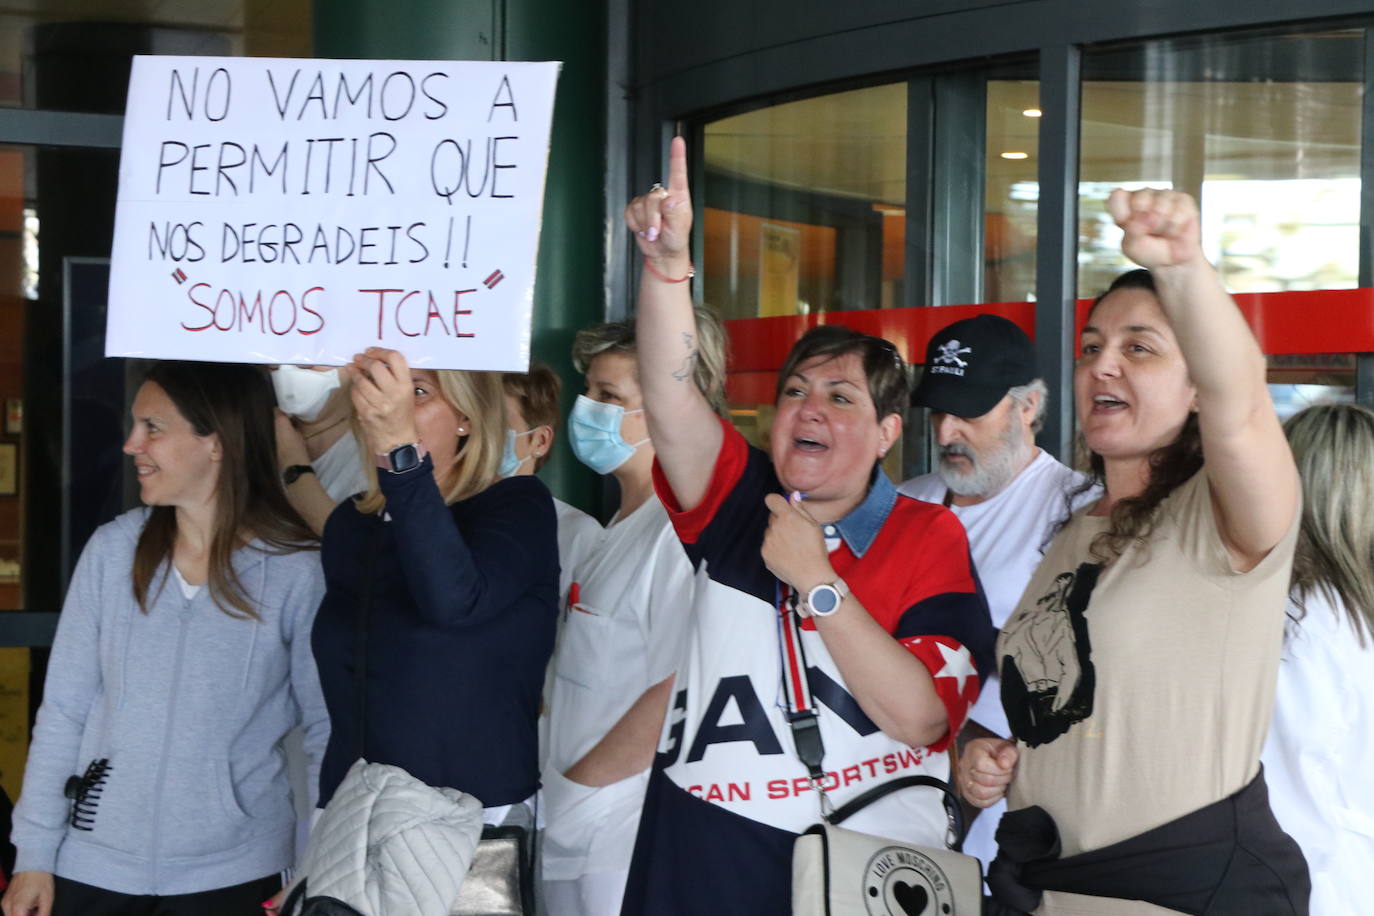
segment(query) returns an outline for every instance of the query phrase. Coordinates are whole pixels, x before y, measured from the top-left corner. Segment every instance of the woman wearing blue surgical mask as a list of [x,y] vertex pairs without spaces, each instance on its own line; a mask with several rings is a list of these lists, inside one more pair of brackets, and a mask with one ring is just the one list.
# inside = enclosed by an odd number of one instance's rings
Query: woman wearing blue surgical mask
[[344,499],[367,489],[367,481],[358,444],[349,424],[350,404],[338,367],[279,365],[271,372],[278,405],[276,429],[279,468],[291,504],[304,518],[317,535],[322,534],[324,523],[332,509]]
[[[527,373],[506,373],[502,376],[507,423],[505,447],[499,471],[502,478],[536,474],[549,459],[560,411],[561,381],[551,368],[536,361]],[[570,598],[571,584],[580,580],[579,570],[597,547],[603,529],[598,520],[564,501],[554,498],[560,570],[559,581],[559,608],[565,610],[577,597]],[[550,702],[554,679],[551,660],[544,682],[539,727],[539,756],[541,771],[547,758]],[[563,617],[559,614],[560,629]]]
[[[640,389],[633,323],[608,323],[578,332],[573,349],[574,366],[586,376],[586,393],[578,397],[567,424],[573,454],[597,473],[615,476],[620,504],[588,560],[579,565],[555,658],[551,693],[549,750],[543,777],[546,818],[542,863],[547,910],[565,916],[598,916],[619,913],[650,766],[683,645],[693,585],[691,568],[652,485],[653,451]],[[691,368],[694,383],[718,410],[723,410],[724,343],[720,325],[708,312],[697,310],[701,357]]]
[[[578,459],[598,474],[613,475],[622,488],[619,515],[628,515],[652,494],[651,468],[653,456],[637,378],[637,361],[633,354],[609,348],[588,360],[579,354],[575,344],[574,361],[586,376],[587,392],[578,397],[569,418],[570,445]],[[604,335],[591,346],[601,345],[611,333],[600,327],[579,333],[578,341],[583,344],[597,334]]]
[[[554,443],[555,430],[559,420],[561,381],[551,368],[536,361],[528,373],[504,373],[503,378],[507,424],[505,448],[499,471],[502,478],[535,474],[547,463]],[[572,505],[553,498],[557,518],[560,570],[559,605],[565,608],[571,583],[577,580],[577,572],[598,542],[602,527],[596,519]]]

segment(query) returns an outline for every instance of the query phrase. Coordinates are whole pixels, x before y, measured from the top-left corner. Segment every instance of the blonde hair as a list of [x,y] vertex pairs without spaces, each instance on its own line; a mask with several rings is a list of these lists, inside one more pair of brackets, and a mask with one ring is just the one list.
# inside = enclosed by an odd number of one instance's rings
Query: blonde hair
[[1292,595],[1300,608],[1304,599],[1319,591],[1332,603],[1343,605],[1363,647],[1367,635],[1374,634],[1374,419],[1374,411],[1352,404],[1312,406],[1294,415],[1284,425],[1303,484],[1302,518],[1292,571]]
[[697,356],[693,369],[694,380],[716,413],[723,416],[726,412],[725,384],[728,337],[723,325],[713,311],[703,307],[694,307],[694,315],[697,332]]
[[[726,364],[727,337],[724,327],[714,313],[705,308],[698,306],[693,309],[696,328],[695,352],[692,358],[692,375],[695,385],[718,415],[725,415],[726,399],[724,387]],[[580,330],[576,333],[572,351],[572,359],[575,369],[585,376],[593,359],[605,353],[620,353],[635,358],[637,371],[637,351],[635,339],[635,325],[632,319],[624,322],[608,322]]]
[[[446,506],[475,496],[496,481],[504,444],[506,425],[503,384],[500,373],[457,370],[434,370],[440,394],[448,405],[468,418],[468,433],[461,443],[453,465],[442,480],[440,487]],[[357,510],[367,514],[379,512],[385,507],[385,498],[379,489],[378,472],[374,462],[364,461],[369,487],[357,504]],[[359,442],[366,442],[355,413],[352,423]]]

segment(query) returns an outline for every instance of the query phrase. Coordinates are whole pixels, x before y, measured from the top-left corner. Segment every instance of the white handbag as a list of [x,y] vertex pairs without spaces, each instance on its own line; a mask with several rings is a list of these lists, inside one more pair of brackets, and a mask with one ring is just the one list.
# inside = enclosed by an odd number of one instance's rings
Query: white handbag
[[958,801],[944,781],[928,776],[903,776],[857,797],[802,834],[794,843],[792,882],[793,916],[962,916],[978,916],[982,907],[982,869],[979,860],[956,850],[962,845],[961,815],[951,814],[952,849],[939,849],[866,834],[836,826],[852,814],[889,793],[916,785],[941,789],[951,801],[946,810],[958,812]]
[[[863,793],[831,812],[824,788],[823,745],[814,700],[811,693],[794,597],[779,585],[776,600],[779,616],[779,642],[787,716],[797,756],[807,769],[821,806],[821,822],[809,828],[794,842],[792,878],[793,916],[978,916],[982,908],[982,864],[974,857],[961,854],[964,830],[960,801],[944,781],[925,775],[899,777]],[[949,824],[944,850],[843,829],[839,823],[891,792],[921,786],[940,789]]]

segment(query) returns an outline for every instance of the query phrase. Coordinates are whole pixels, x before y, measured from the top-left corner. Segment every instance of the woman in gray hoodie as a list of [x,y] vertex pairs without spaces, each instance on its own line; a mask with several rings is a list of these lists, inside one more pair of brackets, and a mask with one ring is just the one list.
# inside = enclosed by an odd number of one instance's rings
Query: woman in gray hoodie
[[125,452],[133,457],[144,507],[102,526],[86,545],[70,585],[54,643],[14,824],[17,872],[2,902],[4,916],[136,916],[212,916],[253,912],[280,887],[279,875],[293,860],[294,818],[281,741],[291,727],[303,725],[314,785],[329,729],[310,646],[311,625],[324,588],[314,536],[287,502],[275,465],[271,385],[260,371],[242,365],[158,363],[137,393]]

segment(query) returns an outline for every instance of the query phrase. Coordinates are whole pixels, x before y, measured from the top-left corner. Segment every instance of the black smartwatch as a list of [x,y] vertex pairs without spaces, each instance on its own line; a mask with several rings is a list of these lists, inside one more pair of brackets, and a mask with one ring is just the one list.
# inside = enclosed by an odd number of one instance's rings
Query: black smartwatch
[[310,464],[298,464],[287,467],[282,473],[283,484],[288,487],[297,481],[303,474],[316,474],[315,469]]
[[423,444],[417,442],[399,445],[391,449],[388,453],[378,456],[377,464],[378,468],[397,474],[405,473],[419,467],[424,458],[428,453]]

